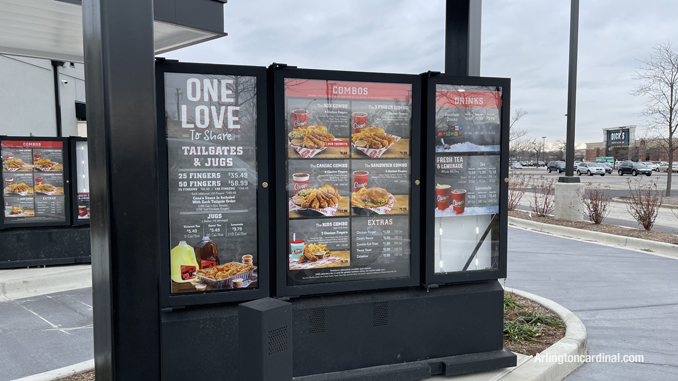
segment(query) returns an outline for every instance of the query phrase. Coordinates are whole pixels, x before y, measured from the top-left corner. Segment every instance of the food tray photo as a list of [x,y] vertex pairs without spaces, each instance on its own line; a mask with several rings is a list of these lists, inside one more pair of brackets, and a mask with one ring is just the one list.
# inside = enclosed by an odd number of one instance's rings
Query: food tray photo
[[198,279],[212,289],[219,289],[232,288],[232,281],[239,278],[245,281],[250,280],[254,281],[257,280],[256,270],[258,269],[256,265],[252,270],[234,275],[224,279],[216,280],[199,275],[197,275]]

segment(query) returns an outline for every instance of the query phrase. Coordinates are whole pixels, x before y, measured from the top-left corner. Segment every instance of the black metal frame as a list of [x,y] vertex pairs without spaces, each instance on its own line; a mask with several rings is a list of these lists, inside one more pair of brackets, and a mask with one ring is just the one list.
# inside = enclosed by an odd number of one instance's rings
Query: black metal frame
[[[269,215],[270,191],[261,184],[270,182],[269,163],[269,143],[267,107],[267,77],[266,68],[262,67],[218,65],[191,63],[180,63],[176,61],[158,60],[156,64],[156,89],[158,136],[158,157],[160,221],[168,222],[160,226],[159,245],[161,254],[160,297],[160,307],[174,307],[243,301],[256,299],[269,296],[269,238],[273,228],[271,224],[273,220]],[[214,291],[202,293],[171,294],[169,231],[169,196],[167,135],[165,121],[164,73],[184,73],[252,76],[257,79],[257,132],[256,137],[258,183],[257,187],[258,275],[258,288],[233,290]]]
[[79,137],[69,137],[69,152],[70,162],[75,164],[71,166],[70,174],[70,178],[75,182],[70,193],[71,201],[71,226],[86,226],[90,225],[90,220],[88,219],[81,220],[77,218],[78,214],[78,208],[77,173],[76,142],[87,142],[87,138]]
[[[0,136],[0,141],[61,141],[63,149],[62,153],[63,157],[62,172],[63,173],[65,221],[63,222],[34,222],[6,225],[5,222],[4,212],[0,214],[0,229],[26,228],[31,227],[40,227],[67,226],[71,225],[71,201],[70,196],[71,192],[70,185],[70,159],[68,138],[58,137],[16,137]],[[0,204],[4,205],[4,192],[0,192]]]
[[[420,285],[420,198],[421,189],[418,184],[421,174],[420,148],[421,144],[421,80],[415,75],[302,69],[274,64],[269,69],[270,92],[273,109],[273,116],[270,120],[270,130],[274,131],[275,179],[276,236],[274,249],[272,253],[275,269],[273,273],[274,295],[280,297],[290,297],[306,295],[369,290],[414,286]],[[284,82],[285,78],[297,78],[315,80],[335,80],[339,81],[408,84],[412,85],[412,127],[410,145],[411,174],[410,185],[410,237],[411,241],[410,276],[392,279],[356,280],[306,285],[287,285],[288,264],[287,247],[289,234],[286,185],[287,157],[288,153],[286,129],[279,126],[285,126],[285,91]]]
[[[505,278],[507,273],[508,215],[508,195],[509,155],[508,149],[509,139],[510,98],[510,79],[502,78],[476,77],[464,77],[441,75],[434,73],[424,73],[422,77],[424,89],[426,110],[424,116],[424,128],[426,160],[424,170],[425,195],[424,199],[425,217],[422,228],[429,226],[427,230],[422,233],[424,237],[422,248],[424,255],[422,274],[422,279],[426,285],[480,281]],[[502,88],[501,120],[500,171],[499,218],[499,265],[498,269],[464,271],[445,273],[435,273],[435,246],[434,239],[435,233],[433,228],[435,219],[435,136],[429,131],[435,131],[436,84],[443,84],[469,86],[494,86]],[[489,226],[495,224],[494,219]]]

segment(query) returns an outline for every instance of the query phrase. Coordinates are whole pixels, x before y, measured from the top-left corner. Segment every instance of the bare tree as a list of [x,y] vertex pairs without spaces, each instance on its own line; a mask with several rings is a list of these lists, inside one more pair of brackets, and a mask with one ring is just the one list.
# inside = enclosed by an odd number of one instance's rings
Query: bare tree
[[523,137],[527,134],[527,129],[522,129],[514,128],[514,125],[524,116],[528,114],[527,110],[520,109],[516,109],[510,119],[509,130],[509,143],[519,139]]
[[648,120],[647,132],[664,143],[668,154],[669,169],[667,174],[666,197],[671,195],[673,155],[678,147],[675,136],[678,128],[678,52],[672,46],[670,42],[655,45],[650,53],[649,58],[641,61],[641,65],[636,71],[636,79],[644,82],[633,91],[633,95],[646,97],[645,107],[643,114]]
[[556,156],[558,161],[564,161],[565,159],[566,147],[566,141],[563,139],[558,139],[557,141],[556,139],[556,144],[554,152]]

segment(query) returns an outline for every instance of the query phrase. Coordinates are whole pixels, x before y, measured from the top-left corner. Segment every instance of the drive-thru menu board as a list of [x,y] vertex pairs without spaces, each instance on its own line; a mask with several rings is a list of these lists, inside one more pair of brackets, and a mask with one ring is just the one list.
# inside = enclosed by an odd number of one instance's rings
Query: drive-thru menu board
[[76,178],[73,185],[76,186],[76,191],[77,195],[76,199],[77,203],[77,211],[76,217],[79,222],[88,222],[90,218],[90,203],[89,180],[88,155],[88,146],[87,141],[79,140],[75,142],[75,163],[73,163],[76,169]]
[[285,124],[276,128],[285,128],[287,150],[286,193],[288,206],[287,285],[297,285],[408,277],[410,273],[410,188],[411,174],[410,141],[412,130],[412,85],[399,83],[355,82],[285,78]]
[[257,287],[257,228],[256,93],[256,77],[175,73],[165,73],[165,101],[168,154],[170,251],[172,294],[222,290],[252,289]]
[[460,86],[445,84],[436,84],[435,129],[428,133],[434,134],[435,150],[435,193],[436,197],[435,212],[435,269],[437,273],[489,269],[497,266],[497,245],[492,242],[497,233],[498,221],[500,189],[501,99],[502,93],[501,88],[484,86]]
[[66,199],[64,189],[66,182],[64,175],[64,162],[65,158],[63,141],[35,140],[28,138],[24,140],[0,140],[0,152],[2,156],[2,178],[4,209],[4,226],[9,227],[13,226],[46,225],[53,223],[59,225],[67,222]]

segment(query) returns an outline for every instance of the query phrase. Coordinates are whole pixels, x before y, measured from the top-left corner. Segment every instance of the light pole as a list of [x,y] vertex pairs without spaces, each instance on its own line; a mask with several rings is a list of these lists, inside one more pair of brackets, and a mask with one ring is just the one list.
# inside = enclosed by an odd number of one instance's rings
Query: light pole
[[542,148],[542,158],[544,163],[546,164],[545,161],[545,142],[546,136],[543,136],[542,139],[543,139]]

